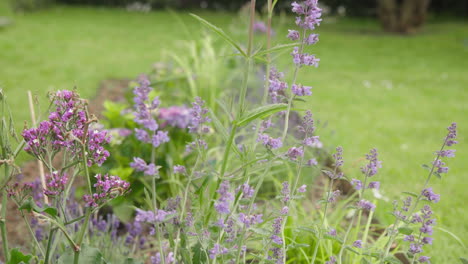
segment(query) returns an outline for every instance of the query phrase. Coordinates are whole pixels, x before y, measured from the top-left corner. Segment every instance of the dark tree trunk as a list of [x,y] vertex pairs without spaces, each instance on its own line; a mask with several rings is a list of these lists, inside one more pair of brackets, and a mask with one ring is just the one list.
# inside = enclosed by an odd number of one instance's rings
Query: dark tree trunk
[[378,0],[378,15],[381,23],[385,31],[396,33],[408,34],[418,32],[426,20],[427,12],[429,6],[430,0]]

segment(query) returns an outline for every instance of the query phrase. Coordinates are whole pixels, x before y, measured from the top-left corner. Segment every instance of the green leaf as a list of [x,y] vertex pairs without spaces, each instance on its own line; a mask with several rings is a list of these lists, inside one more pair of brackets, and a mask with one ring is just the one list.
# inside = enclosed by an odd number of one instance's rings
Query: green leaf
[[357,251],[353,248],[349,246],[345,246],[345,249],[350,251],[358,255],[361,255],[360,252]]
[[408,227],[400,227],[399,229],[398,227],[398,232],[405,235],[411,235],[411,234],[413,231],[414,230]]
[[[212,122],[212,123],[215,127],[215,128],[221,135],[224,139],[226,141],[227,141],[229,137],[228,133],[225,128],[220,121],[212,111],[211,109],[210,111],[209,111]],[[239,157],[242,156],[239,150],[236,145],[237,144],[232,144],[231,148]]]
[[57,215],[57,209],[46,205],[46,206],[42,208],[36,205],[36,203],[34,202],[32,197],[30,197],[25,201],[23,203],[19,208],[20,210],[24,210],[33,211],[39,213],[46,213],[51,216],[55,218]]
[[448,230],[444,228],[439,227],[435,226],[437,227],[433,227],[438,230],[439,230],[448,234],[453,238],[464,248],[466,248],[466,246],[460,237],[459,237],[453,233]]
[[301,43],[293,43],[289,44],[283,44],[277,45],[274,47],[272,47],[272,48],[257,52],[254,56],[262,56],[271,53],[279,51],[281,51],[284,49],[291,48],[299,45]]
[[413,192],[405,192],[407,191],[401,193],[406,194],[412,196],[416,198],[418,197],[418,194],[417,194]]
[[244,57],[248,57],[244,50],[230,37],[220,28],[219,28],[202,18],[194,14],[189,14],[193,17],[199,21],[204,25],[210,29],[217,34],[241,53]]
[[[80,254],[78,262],[80,264],[105,264],[106,262],[103,258],[103,257],[99,249],[87,246],[86,244],[83,244],[80,251]],[[72,252],[68,252],[64,254],[58,259],[58,264],[67,264],[74,263],[74,255]],[[140,263],[138,262],[128,262],[130,263]]]
[[460,256],[460,260],[462,264],[468,264],[468,259],[461,257]]
[[442,179],[442,176],[436,171],[432,173],[434,173],[434,176],[435,174],[437,178]]
[[32,258],[32,256],[23,254],[22,252],[15,248],[10,251],[10,258],[8,262],[6,263],[11,264],[16,264],[23,263],[27,264]]
[[428,170],[429,172],[431,169],[431,167],[430,166],[426,164],[422,164],[422,166],[423,168]]
[[262,106],[252,110],[245,114],[241,119],[237,121],[237,126],[242,126],[246,125],[252,121],[258,119],[263,119],[273,114],[287,109],[288,104],[269,104],[271,105]]
[[206,253],[201,244],[199,243],[197,243],[193,248],[193,263],[205,263],[207,259],[206,257]]
[[252,228],[252,231],[256,233],[264,236],[267,236],[271,235],[271,231],[268,230],[264,228]]

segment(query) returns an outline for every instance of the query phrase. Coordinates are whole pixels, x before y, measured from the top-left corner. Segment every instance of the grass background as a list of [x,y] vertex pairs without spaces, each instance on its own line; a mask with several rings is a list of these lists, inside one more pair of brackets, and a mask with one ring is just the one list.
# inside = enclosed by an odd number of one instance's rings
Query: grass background
[[[437,226],[446,229],[460,237],[463,243],[468,244],[468,208],[465,204],[468,198],[468,149],[466,138],[468,131],[468,23],[464,21],[434,21],[428,24],[422,33],[414,36],[395,36],[381,33],[378,24],[371,20],[341,19],[337,21],[330,20],[319,28],[321,40],[312,50],[322,60],[319,69],[303,69],[299,79],[305,84],[314,86],[314,93],[307,104],[318,119],[328,124],[321,136],[328,146],[342,145],[345,151],[346,173],[351,176],[359,174],[358,160],[371,148],[378,147],[384,167],[379,175],[384,193],[391,201],[402,191],[418,191],[427,175],[421,164],[430,163],[446,132],[445,128],[453,121],[459,123],[459,143],[455,159],[449,161],[450,170],[443,180],[432,179],[432,187],[443,196],[441,202],[433,207],[439,218]],[[179,49],[183,53],[179,40],[187,37],[178,27],[172,16],[166,12],[153,12],[148,14],[130,13],[117,9],[59,7],[25,15],[9,13],[4,4],[0,4],[1,14],[11,16],[14,22],[12,26],[0,30],[0,85],[5,91],[20,129],[24,120],[30,120],[25,91],[30,90],[44,99],[45,91],[77,87],[82,96],[92,98],[101,81],[110,78],[133,78],[143,72],[147,72],[153,63],[159,60],[166,49]],[[445,232],[436,229],[434,245],[428,247],[435,263],[454,263],[459,256],[468,257],[467,250]],[[236,17],[231,13],[197,13],[212,22],[226,28]],[[186,14],[180,15],[197,38],[201,26]],[[280,57],[278,65],[279,69],[288,71],[289,55]],[[288,42],[284,37],[286,28],[276,28],[278,42]],[[381,220],[391,221],[386,214],[380,213]],[[380,203],[390,210],[392,205]]]

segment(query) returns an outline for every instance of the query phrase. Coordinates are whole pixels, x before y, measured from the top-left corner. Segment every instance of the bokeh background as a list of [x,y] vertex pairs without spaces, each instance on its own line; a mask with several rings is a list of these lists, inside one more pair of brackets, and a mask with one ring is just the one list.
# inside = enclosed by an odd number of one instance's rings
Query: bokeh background
[[[421,164],[430,163],[446,132],[445,128],[452,122],[459,123],[459,142],[455,158],[449,162],[450,172],[441,179],[433,179],[432,186],[443,198],[434,207],[438,220],[434,243],[429,249],[435,263],[456,263],[461,256],[467,257],[468,231],[468,149],[466,138],[468,131],[468,0],[406,1],[415,3],[411,10],[395,9],[405,1],[345,0],[322,0],[326,14],[322,25],[318,30],[321,41],[310,50],[321,59],[320,68],[302,70],[300,77],[303,83],[314,86],[313,95],[306,104],[321,122],[320,136],[327,145],[344,147],[346,160],[345,173],[351,175],[359,173],[358,162],[369,149],[375,147],[380,151],[384,166],[380,174],[383,192],[389,202],[382,202],[379,218],[385,223],[391,223],[391,203],[403,190],[414,191],[420,189],[426,176]],[[26,93],[29,89],[40,98],[39,103],[45,108],[45,94],[49,90],[77,88],[83,97],[93,98],[107,80],[127,80],[149,71],[157,61],[170,60],[173,52],[183,57],[188,52],[185,40],[212,38],[215,47],[227,47],[224,43],[206,31],[189,13],[194,13],[219,26],[239,41],[246,40],[247,30],[242,11],[245,0],[150,0],[137,3],[133,0],[14,0],[0,2],[0,86],[9,98],[18,129],[22,129],[24,120],[30,121]],[[287,29],[293,26],[294,18],[288,11],[291,1],[279,0],[277,12],[273,23],[275,43],[287,43]],[[288,73],[291,57],[285,53],[278,56],[275,64]],[[265,1],[258,1],[259,21],[265,18],[261,13]],[[259,33],[256,38],[260,46],[264,38]],[[215,54],[221,58],[227,54]]]

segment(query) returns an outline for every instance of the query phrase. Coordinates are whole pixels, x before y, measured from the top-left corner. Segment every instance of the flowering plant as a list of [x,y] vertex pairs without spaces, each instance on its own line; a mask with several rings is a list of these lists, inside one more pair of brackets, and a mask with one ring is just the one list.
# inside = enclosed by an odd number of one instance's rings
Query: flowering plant
[[[449,172],[444,160],[454,156],[455,150],[445,148],[457,144],[456,123],[451,124],[440,148],[430,166],[424,166],[430,171],[420,192],[409,194],[402,202],[394,201],[394,223],[378,232],[373,232],[374,212],[380,208],[371,192],[377,192],[381,187],[377,174],[382,166],[377,149],[370,149],[359,178],[349,179],[344,173],[343,147],[336,147],[332,155],[328,155],[317,133],[316,123],[310,111],[305,111],[300,119],[293,102],[312,94],[312,87],[299,83],[298,72],[306,66],[318,67],[320,59],[306,50],[318,42],[318,35],[311,32],[321,23],[321,10],[316,0],[307,0],[291,4],[297,28],[289,31],[287,37],[294,43],[271,47],[271,22],[276,1],[268,0],[265,50],[254,51],[255,0],[251,0],[249,38],[245,49],[220,29],[198,16],[194,17],[225,40],[244,61],[242,83],[234,101],[221,107],[225,111],[214,111],[203,97],[196,96],[190,106],[162,108],[153,83],[145,76],[140,77],[132,95],[133,107],[125,112],[132,118],[132,130],[119,130],[120,136],[130,138],[140,146],[130,153],[132,160],[124,160],[142,185],[143,198],[132,211],[135,217],[126,223],[125,230],[113,214],[104,214],[104,207],[110,200],[127,195],[133,185],[117,176],[101,173],[91,177],[89,168],[103,165],[105,171],[111,153],[104,147],[111,142],[109,131],[95,128],[96,119],[88,113],[86,103],[73,91],[59,91],[50,96],[54,110],[36,127],[23,130],[23,148],[45,165],[48,174],[40,184],[6,184],[3,193],[16,203],[34,241],[35,259],[46,262],[102,263],[106,259],[115,259],[110,248],[122,246],[119,256],[125,256],[125,263],[137,262],[133,257],[152,263],[368,263],[429,263],[431,258],[424,253],[424,246],[433,243],[432,235],[435,222],[430,204],[439,202],[441,198],[430,185],[431,178]],[[257,63],[266,66],[261,106],[253,107],[247,96],[252,88],[251,72]],[[293,76],[289,83],[281,71],[273,67],[271,53],[291,48]],[[313,174],[326,177],[324,188],[312,209],[306,207],[312,202],[305,199],[316,187],[310,183]],[[73,182],[82,175],[88,185],[81,199],[76,201],[73,194]],[[14,258],[6,243],[4,221],[1,226],[6,261]],[[9,152],[10,162],[3,162],[11,178],[15,152]],[[354,186],[348,197],[340,185],[345,183]],[[49,233],[45,247],[41,237],[45,225]],[[178,144],[183,145],[183,154],[169,149]],[[174,138],[170,126],[185,136]],[[58,165],[53,161],[59,154],[63,161]],[[34,213],[30,220],[24,211]],[[54,252],[61,252],[56,259]]]

